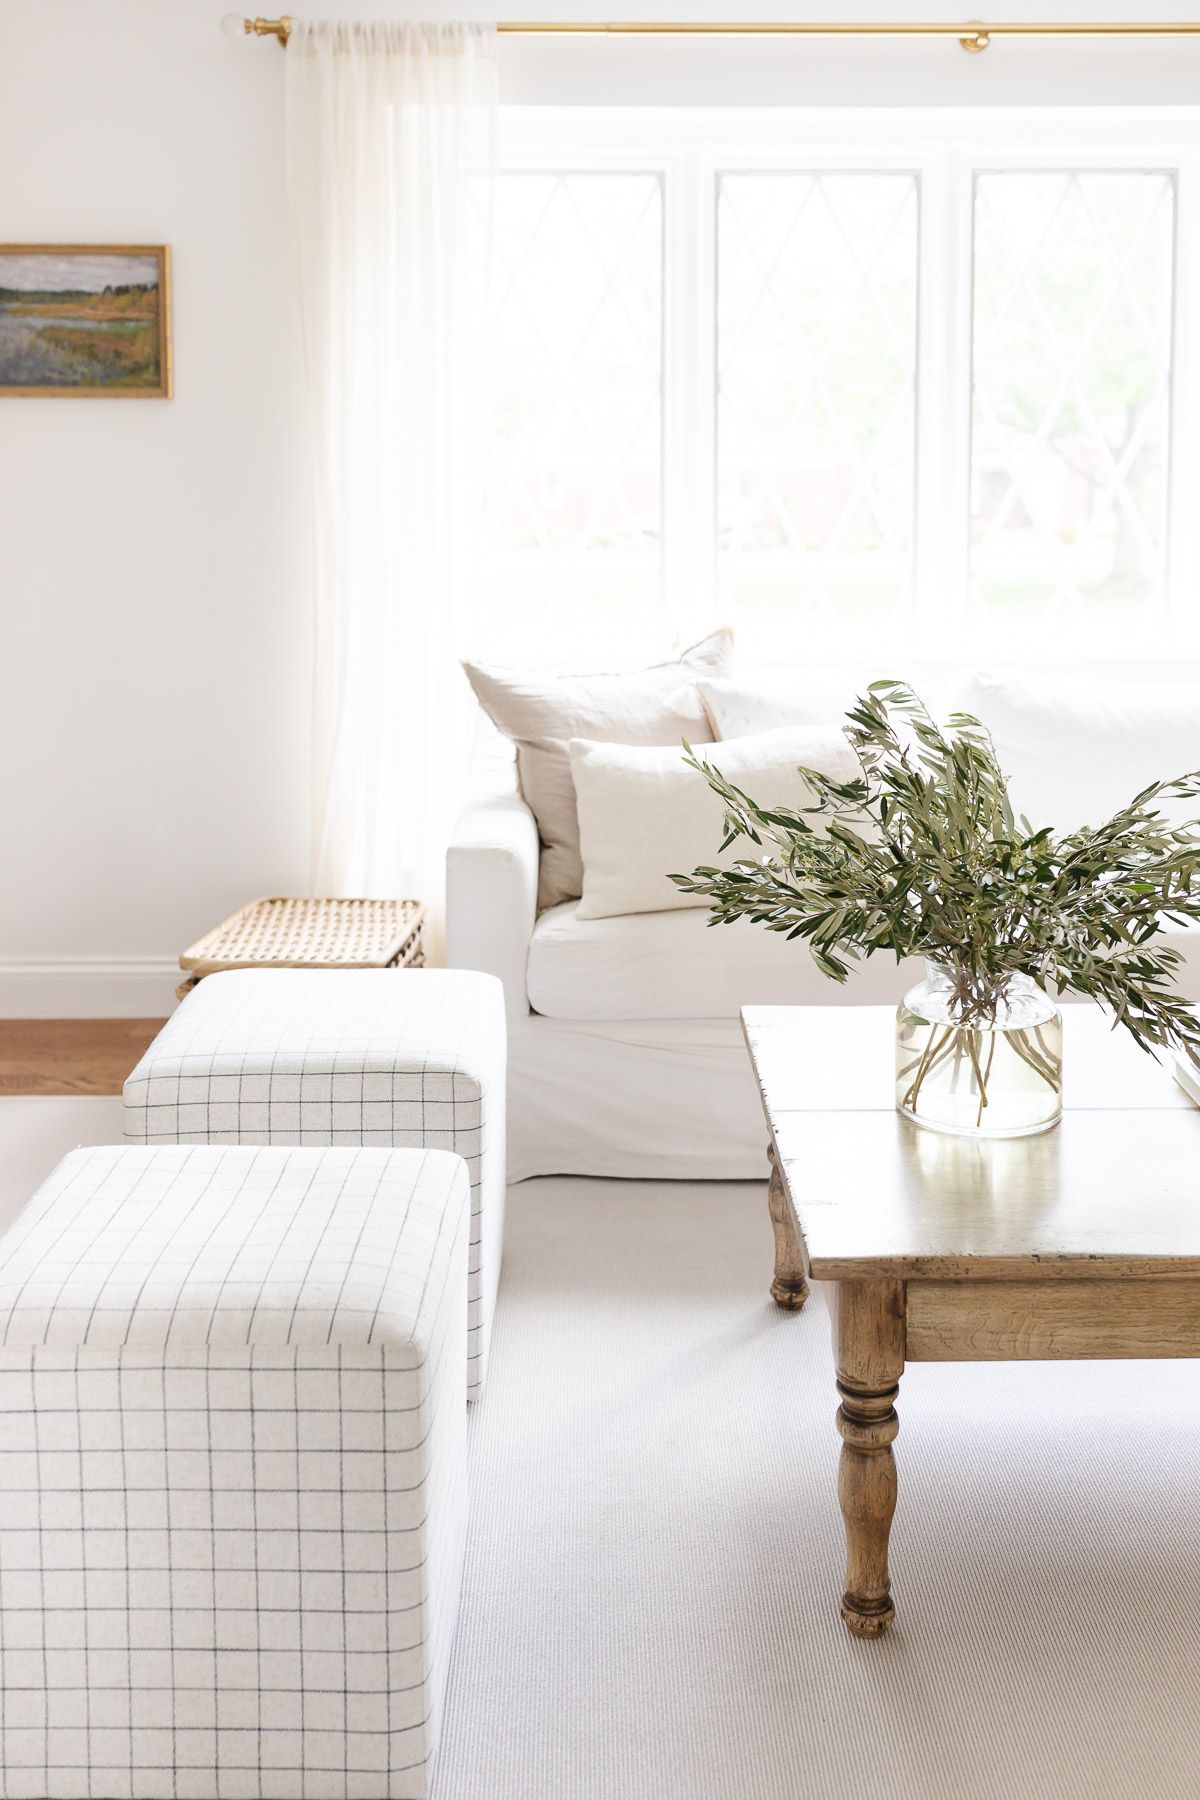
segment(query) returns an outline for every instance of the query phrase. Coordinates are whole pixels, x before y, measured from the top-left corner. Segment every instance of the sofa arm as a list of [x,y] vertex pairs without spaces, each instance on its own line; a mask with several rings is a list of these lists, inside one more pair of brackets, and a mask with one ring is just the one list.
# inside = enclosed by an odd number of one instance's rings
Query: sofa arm
[[496,975],[502,981],[509,1018],[525,1016],[529,1010],[526,981],[527,955],[536,915],[540,847],[535,820],[519,792],[512,748],[487,727],[480,733],[472,762],[467,795],[446,854],[446,960],[449,967],[479,970]]

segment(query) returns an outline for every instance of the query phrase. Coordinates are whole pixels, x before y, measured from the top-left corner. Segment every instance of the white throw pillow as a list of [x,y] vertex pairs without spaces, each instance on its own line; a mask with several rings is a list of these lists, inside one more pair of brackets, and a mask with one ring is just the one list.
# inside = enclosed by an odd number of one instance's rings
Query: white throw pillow
[[[724,807],[703,776],[686,764],[682,748],[645,748],[574,739],[569,748],[577,800],[584,887],[576,916],[582,919],[707,906],[706,897],[682,893],[668,878],[670,873],[689,873],[697,866],[724,866],[763,854],[748,838],[741,837],[721,856]],[[761,805],[797,808],[813,802],[812,789],[796,772],[800,764],[843,782],[862,772],[851,748],[835,724],[816,728],[791,728],[729,741],[703,751],[704,758]]]
[[540,910],[580,894],[582,874],[574,796],[567,743],[574,736],[631,744],[674,745],[683,737],[696,744],[709,740],[707,719],[693,683],[700,676],[723,673],[732,656],[732,632],[722,628],[667,663],[621,672],[555,676],[545,671],[522,672],[464,662],[463,668],[482,707],[500,730],[516,743],[520,789],[537,822],[541,844],[538,903]]
[[816,726],[840,720],[873,680],[891,678],[909,682],[937,718],[957,704],[961,680],[945,666],[932,666],[922,669],[899,665],[891,657],[881,657],[871,664],[807,667],[788,672],[749,669],[728,676],[718,673],[701,677],[696,684],[715,739],[721,740],[793,726]]
[[[1176,682],[1105,682],[982,671],[971,677],[964,704],[991,732],[1017,814],[1025,813],[1036,828],[1048,824],[1062,831],[1100,824],[1150,782],[1173,778],[1200,767],[1200,684]],[[1200,815],[1200,800],[1166,802],[1161,810],[1176,821]]]

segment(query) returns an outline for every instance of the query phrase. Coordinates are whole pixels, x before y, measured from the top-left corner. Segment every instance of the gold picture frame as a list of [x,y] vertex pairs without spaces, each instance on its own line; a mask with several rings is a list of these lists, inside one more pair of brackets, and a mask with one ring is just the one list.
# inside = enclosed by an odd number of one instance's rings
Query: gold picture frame
[[0,244],[0,397],[171,398],[173,389],[171,318],[171,251],[165,245]]

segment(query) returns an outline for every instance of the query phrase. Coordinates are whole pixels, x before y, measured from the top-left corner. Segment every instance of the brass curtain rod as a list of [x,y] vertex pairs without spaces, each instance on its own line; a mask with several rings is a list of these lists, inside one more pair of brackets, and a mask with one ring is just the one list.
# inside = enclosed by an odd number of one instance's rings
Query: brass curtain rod
[[[941,22],[875,23],[837,22],[590,22],[502,21],[495,28],[498,34],[537,36],[701,36],[954,38],[967,53],[983,53],[995,37],[1061,38],[1200,37],[1200,22],[1010,22],[989,24],[974,20],[958,25]],[[287,15],[275,19],[247,18],[243,21],[244,34],[275,38],[285,48],[292,26]]]

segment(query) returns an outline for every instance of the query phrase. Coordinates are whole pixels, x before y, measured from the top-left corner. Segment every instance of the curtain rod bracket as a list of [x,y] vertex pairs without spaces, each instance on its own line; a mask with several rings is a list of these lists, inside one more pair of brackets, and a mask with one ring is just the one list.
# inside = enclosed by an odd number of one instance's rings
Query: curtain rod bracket
[[979,54],[987,49],[991,41],[989,29],[979,21],[970,21],[959,39],[960,46],[967,54]]

